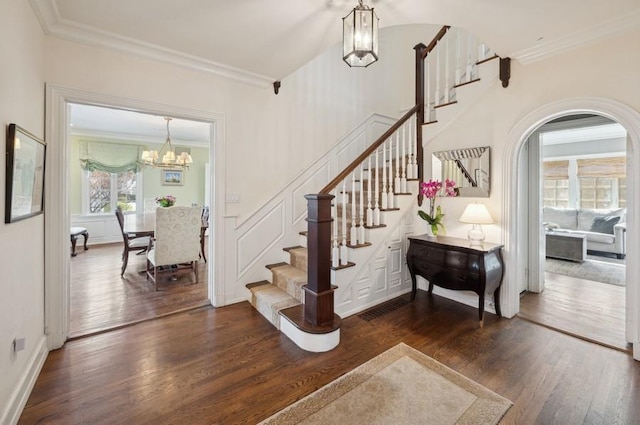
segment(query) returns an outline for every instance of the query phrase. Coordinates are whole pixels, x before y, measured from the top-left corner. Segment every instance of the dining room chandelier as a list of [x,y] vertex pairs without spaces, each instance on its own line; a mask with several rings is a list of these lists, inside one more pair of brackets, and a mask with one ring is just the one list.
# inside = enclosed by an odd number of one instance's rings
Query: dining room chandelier
[[167,133],[166,141],[158,151],[154,150],[143,150],[139,163],[159,168],[176,169],[186,169],[193,161],[191,155],[185,151],[177,155],[171,141],[169,126],[169,122],[173,119],[165,116]]
[[351,67],[367,67],[378,60],[378,26],[379,20],[375,13],[373,8],[363,4],[363,0],[358,0],[358,4],[343,20],[343,60]]

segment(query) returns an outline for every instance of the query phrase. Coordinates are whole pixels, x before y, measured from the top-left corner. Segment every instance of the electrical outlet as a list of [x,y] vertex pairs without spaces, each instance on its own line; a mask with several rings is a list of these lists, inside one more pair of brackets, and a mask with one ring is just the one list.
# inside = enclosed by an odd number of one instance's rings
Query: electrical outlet
[[13,350],[14,352],[18,352],[24,350],[26,345],[26,338],[15,338],[13,342]]

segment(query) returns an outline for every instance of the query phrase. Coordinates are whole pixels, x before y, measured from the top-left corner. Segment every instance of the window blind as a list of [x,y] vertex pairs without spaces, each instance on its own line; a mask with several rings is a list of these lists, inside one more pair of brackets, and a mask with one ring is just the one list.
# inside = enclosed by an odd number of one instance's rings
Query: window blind
[[586,159],[577,159],[578,177],[598,177],[621,178],[626,178],[626,157],[621,156],[619,157],[598,158]]
[[569,179],[568,171],[569,165],[569,160],[563,160],[561,161],[545,161],[543,164],[543,173],[544,179],[552,180],[555,179]]

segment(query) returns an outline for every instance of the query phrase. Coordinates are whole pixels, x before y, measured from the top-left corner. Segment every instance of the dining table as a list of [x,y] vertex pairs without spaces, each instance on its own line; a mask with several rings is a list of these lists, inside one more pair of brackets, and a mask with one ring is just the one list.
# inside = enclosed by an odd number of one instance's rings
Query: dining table
[[[143,214],[128,214],[124,215],[124,224],[123,229],[126,234],[134,234],[138,237],[147,236],[153,237],[154,235],[156,215],[155,213],[147,213]],[[205,262],[207,262],[205,251],[205,233],[209,226],[208,219],[203,218],[201,223],[200,238],[200,242],[201,254]]]

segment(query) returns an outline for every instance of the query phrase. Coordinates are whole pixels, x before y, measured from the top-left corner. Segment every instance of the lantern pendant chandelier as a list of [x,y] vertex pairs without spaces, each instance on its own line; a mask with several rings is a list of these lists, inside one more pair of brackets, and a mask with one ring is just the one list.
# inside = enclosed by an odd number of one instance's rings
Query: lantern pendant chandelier
[[[173,119],[165,116],[167,132],[167,137],[165,142],[162,146],[159,151],[151,150],[145,150],[143,151],[139,162],[144,165],[149,165],[157,168],[180,169],[186,169],[193,161],[189,153],[183,152],[177,156],[171,142],[169,127],[169,122]],[[162,160],[159,162],[160,155],[162,155]]]
[[349,15],[343,18],[343,60],[351,67],[367,67],[378,60],[378,24],[379,20],[375,13],[373,8],[363,5],[363,0],[358,0],[359,5],[354,8]]

